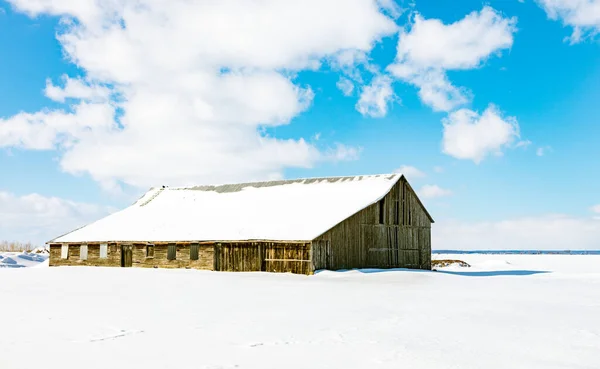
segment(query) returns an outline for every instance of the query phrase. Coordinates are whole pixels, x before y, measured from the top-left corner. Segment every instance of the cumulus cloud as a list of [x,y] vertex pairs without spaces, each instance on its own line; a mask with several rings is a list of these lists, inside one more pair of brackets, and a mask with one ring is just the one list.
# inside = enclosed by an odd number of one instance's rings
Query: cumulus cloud
[[432,249],[483,250],[596,250],[600,248],[600,220],[574,217],[563,215],[547,215],[538,217],[530,217],[491,222],[482,222],[438,221],[432,234]]
[[573,32],[569,39],[573,43],[577,43],[588,37],[593,37],[600,32],[600,1],[596,0],[536,0],[539,5],[546,11],[548,17],[553,20],[560,20],[566,26],[573,27]]
[[356,109],[363,115],[377,118],[379,117],[383,117],[387,114],[388,106],[392,101],[396,100],[396,97],[392,88],[392,80],[387,76],[381,75],[374,78],[370,85],[364,87],[361,93],[359,100],[356,105]]
[[424,177],[427,175],[425,173],[413,166],[407,165],[403,165],[394,171],[394,173],[400,173],[402,174],[409,179],[420,178]]
[[55,84],[49,80],[45,93],[52,100],[70,103],[62,109],[19,114],[0,121],[0,147],[17,147],[42,150],[58,149],[61,169],[69,173],[86,173],[99,182],[111,184],[120,182],[139,187],[161,184],[182,185],[186,184],[260,179],[278,177],[286,167],[311,167],[323,160],[356,157],[348,147],[319,142],[319,147],[300,138],[281,139],[267,135],[263,127],[289,124],[292,119],[310,107],[314,93],[309,86],[298,85],[293,76],[299,71],[318,68],[322,62],[335,58],[341,67],[365,57],[377,40],[398,30],[391,17],[389,1],[348,0],[341,9],[337,0],[310,0],[296,3],[271,0],[256,2],[225,1],[211,2],[136,0],[111,1],[9,0],[15,10],[34,16],[46,14],[62,17],[62,25],[58,37],[67,58],[85,73],[83,77],[70,76]]
[[23,196],[18,196],[8,192],[0,191],[0,234],[4,240],[9,241],[31,242],[40,245],[66,232],[94,221],[115,211],[115,209],[108,207],[103,207],[91,204],[81,203],[54,197],[47,197],[37,194],[31,194]]
[[467,159],[479,163],[490,154],[501,154],[503,149],[510,146],[515,140],[519,138],[519,127],[516,118],[512,117],[504,117],[495,106],[491,105],[481,114],[468,109],[461,109],[450,114],[443,121],[444,128],[442,145],[444,153],[459,159]]
[[489,6],[485,6],[481,11],[474,11],[460,20],[450,24],[444,24],[440,19],[426,19],[419,14],[415,15],[412,24],[399,35],[396,61],[387,68],[394,76],[416,86],[419,90],[419,95],[422,101],[437,111],[449,111],[470,101],[471,95],[468,90],[453,85],[447,78],[446,71],[478,68],[491,56],[511,47],[513,43],[513,36],[516,31],[516,18],[507,18]]
[[452,191],[442,188],[437,185],[424,185],[417,191],[419,196],[424,199],[430,199],[444,197],[452,195]]
[[599,215],[600,217],[600,204],[597,205],[593,206],[592,205],[591,210],[592,212]]

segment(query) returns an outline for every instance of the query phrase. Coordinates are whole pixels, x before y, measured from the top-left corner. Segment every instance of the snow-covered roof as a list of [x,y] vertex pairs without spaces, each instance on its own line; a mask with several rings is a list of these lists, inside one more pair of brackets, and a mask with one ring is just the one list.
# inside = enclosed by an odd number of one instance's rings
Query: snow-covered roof
[[225,185],[151,189],[134,204],[122,210],[49,242],[64,243],[126,241],[124,242],[171,241],[300,240],[311,240],[321,235],[345,219],[384,197],[402,176],[400,173],[362,176],[302,179]]

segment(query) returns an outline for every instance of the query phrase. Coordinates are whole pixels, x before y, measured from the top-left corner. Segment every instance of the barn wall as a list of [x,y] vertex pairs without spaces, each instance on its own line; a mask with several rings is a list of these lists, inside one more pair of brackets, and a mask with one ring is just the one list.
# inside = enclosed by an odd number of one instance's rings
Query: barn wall
[[199,244],[199,260],[190,260],[190,243],[176,243],[177,252],[175,260],[168,260],[167,256],[168,244],[164,243],[154,245],[154,257],[146,257],[146,243],[108,243],[108,253],[106,259],[100,259],[100,244],[88,244],[88,260],[80,260],[80,244],[70,244],[68,259],[61,259],[61,245],[50,245],[50,266],[72,265],[87,266],[121,266],[121,245],[132,245],[132,267],[144,267],[151,268],[155,267],[168,268],[188,268],[209,270],[213,270],[214,264],[214,249],[213,244]]
[[339,224],[312,242],[312,257],[314,269],[334,269],[365,268],[369,267],[382,268],[404,267],[409,268],[431,269],[431,222],[427,214],[417,197],[403,177],[381,201],[366,208]]
[[312,274],[313,271],[311,263],[310,250],[310,243],[304,242],[276,242],[257,241],[253,242],[221,242],[216,244],[215,249],[215,260],[216,270],[223,271],[256,271],[279,272],[286,272],[302,274]]
[[107,259],[100,259],[100,244],[92,244],[88,245],[88,260],[80,260],[80,244],[70,244],[69,247],[68,259],[61,259],[61,249],[62,245],[58,244],[50,244],[50,257],[49,266],[56,266],[66,265],[77,266],[121,266],[121,255],[120,246],[114,243],[109,243],[107,250]]
[[132,266],[136,267],[178,268],[187,268],[207,270],[213,270],[214,260],[214,248],[212,244],[199,244],[198,260],[190,260],[190,243],[176,243],[176,256],[175,260],[168,260],[168,244],[156,244],[154,247],[154,257],[146,257],[146,244],[134,244]]
[[188,268],[208,270],[231,271],[251,271],[288,272],[302,274],[312,274],[310,242],[275,242],[256,241],[248,242],[199,243],[199,260],[190,260],[190,243],[176,243],[176,260],[168,260],[168,243],[155,243],[153,257],[147,257],[147,243],[109,243],[107,259],[99,259],[99,244],[88,244],[88,260],[80,260],[80,244],[69,244],[69,259],[61,259],[61,245],[50,245],[50,266],[69,265],[92,266],[121,266],[121,245],[132,245],[132,267],[159,268]]

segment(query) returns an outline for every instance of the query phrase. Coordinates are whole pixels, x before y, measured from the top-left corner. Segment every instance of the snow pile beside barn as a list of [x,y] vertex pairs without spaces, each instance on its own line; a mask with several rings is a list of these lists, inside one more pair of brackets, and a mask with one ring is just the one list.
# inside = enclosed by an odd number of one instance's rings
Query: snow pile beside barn
[[19,268],[30,267],[47,266],[49,256],[47,251],[41,252],[37,252],[34,250],[30,252],[0,252],[0,268]]

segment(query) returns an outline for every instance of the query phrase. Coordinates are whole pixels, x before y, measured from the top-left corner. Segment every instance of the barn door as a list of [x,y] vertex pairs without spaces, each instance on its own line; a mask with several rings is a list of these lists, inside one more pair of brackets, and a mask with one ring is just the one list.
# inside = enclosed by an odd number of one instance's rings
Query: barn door
[[383,225],[361,225],[361,240],[363,249],[367,251],[367,266],[373,268],[389,268],[395,266],[393,263],[397,261],[397,249],[391,247],[390,237],[390,233],[389,231],[391,227]]
[[131,267],[132,265],[132,246],[130,245],[122,245],[121,248],[121,267]]

